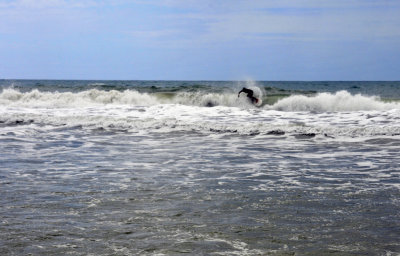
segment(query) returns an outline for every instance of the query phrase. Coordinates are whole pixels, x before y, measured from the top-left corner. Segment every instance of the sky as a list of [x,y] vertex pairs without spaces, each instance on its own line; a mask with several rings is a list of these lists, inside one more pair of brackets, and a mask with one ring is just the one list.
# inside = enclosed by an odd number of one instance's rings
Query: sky
[[400,80],[400,0],[394,0],[101,0],[0,0],[0,79],[96,79],[147,80],[299,80],[303,81],[316,80]]

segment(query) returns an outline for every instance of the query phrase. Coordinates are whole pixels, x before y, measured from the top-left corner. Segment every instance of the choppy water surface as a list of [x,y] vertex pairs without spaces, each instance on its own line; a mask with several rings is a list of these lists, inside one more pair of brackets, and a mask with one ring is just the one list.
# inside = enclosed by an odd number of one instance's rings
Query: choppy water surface
[[[0,254],[7,255],[225,255],[395,255],[400,252],[400,215],[400,108],[396,101],[383,101],[373,96],[340,91],[311,94],[292,92],[277,102],[256,109],[235,96],[236,86],[231,92],[217,88],[169,90],[160,97],[160,89],[153,93],[130,89],[113,91],[93,89],[42,90],[38,87],[28,89],[5,87],[0,94],[0,212],[1,219]],[[214,98],[216,107],[207,107],[208,97]]]

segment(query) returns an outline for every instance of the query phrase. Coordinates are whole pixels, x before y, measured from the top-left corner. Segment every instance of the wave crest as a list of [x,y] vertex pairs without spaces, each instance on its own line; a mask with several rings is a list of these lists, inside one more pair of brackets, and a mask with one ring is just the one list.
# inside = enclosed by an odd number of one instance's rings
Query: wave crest
[[380,101],[380,98],[375,96],[364,96],[360,94],[353,95],[346,91],[339,91],[333,94],[329,93],[320,93],[313,97],[309,97],[302,95],[295,95],[280,100],[272,106],[272,109],[282,111],[300,111],[323,112],[355,111],[387,110],[400,108],[399,103],[388,103]]
[[86,106],[95,105],[118,104],[147,105],[153,105],[159,103],[156,97],[146,93],[140,93],[136,91],[128,90],[122,92],[114,90],[108,91],[104,91],[93,89],[76,93],[68,92],[42,92],[36,89],[24,93],[14,89],[4,89],[0,96],[0,104],[5,105],[29,107],[63,107]]
[[[204,106],[208,107],[219,106],[246,108],[255,108],[248,100],[245,96],[238,98],[236,92],[229,91],[225,92],[204,92],[200,91],[192,92],[165,92],[153,93],[139,92],[135,90],[129,90],[119,91],[115,90],[107,91],[94,89],[78,92],[45,92],[35,89],[28,92],[21,92],[12,88],[6,88],[0,94],[0,105],[6,106],[21,107],[69,108],[93,106],[114,105],[151,106],[162,104],[178,104],[192,106]],[[290,112],[304,111],[317,112],[337,112],[383,110],[400,109],[400,104],[393,102],[382,102],[380,98],[375,96],[353,95],[346,91],[340,91],[335,93],[320,93],[314,96],[294,95],[281,99],[273,105],[265,105],[261,108],[265,110],[274,110]],[[268,97],[275,97],[266,95],[263,99],[264,102],[268,102]]]
[[199,106],[205,106],[210,107],[219,105],[226,106],[239,106],[243,105],[243,101],[238,100],[234,93],[182,92],[142,93],[135,90],[128,90],[120,91],[112,90],[108,91],[93,89],[75,93],[71,92],[43,92],[36,89],[28,92],[21,92],[11,88],[3,90],[0,94],[0,105],[26,107],[53,107],[57,108],[64,107],[78,107],[96,105],[109,105],[107,104],[122,105],[149,106],[160,104],[177,104]]

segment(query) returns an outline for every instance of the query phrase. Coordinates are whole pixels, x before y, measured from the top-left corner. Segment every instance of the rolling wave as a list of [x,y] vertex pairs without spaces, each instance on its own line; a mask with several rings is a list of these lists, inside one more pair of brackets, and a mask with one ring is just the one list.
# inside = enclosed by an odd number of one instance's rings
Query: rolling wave
[[[0,106],[24,107],[68,108],[111,105],[152,106],[160,104],[179,104],[191,106],[197,106],[208,107],[221,106],[245,108],[256,108],[248,102],[247,97],[242,97],[238,98],[236,93],[230,92],[224,92],[220,93],[199,91],[162,92],[154,93],[139,92],[135,90],[129,90],[119,91],[113,90],[107,91],[94,89],[78,92],[43,92],[36,89],[26,92],[22,92],[16,89],[10,88],[6,88],[0,94]],[[346,91],[341,91],[334,93],[319,93],[312,96],[298,95],[294,95],[286,96],[276,100],[273,104],[264,104],[261,108],[265,110],[274,110],[292,112],[300,112],[304,111],[315,112],[333,112],[385,110],[400,109],[400,104],[397,102],[384,102],[379,97],[373,96],[366,96],[359,94],[353,95]],[[268,95],[263,97],[264,103],[269,101]]]
[[360,94],[353,95],[346,91],[341,91],[334,93],[320,93],[314,96],[310,97],[302,95],[293,95],[287,98],[282,99],[272,106],[273,109],[283,111],[300,111],[323,112],[359,111],[387,110],[400,108],[400,104],[381,101],[379,97],[373,96],[364,96]]

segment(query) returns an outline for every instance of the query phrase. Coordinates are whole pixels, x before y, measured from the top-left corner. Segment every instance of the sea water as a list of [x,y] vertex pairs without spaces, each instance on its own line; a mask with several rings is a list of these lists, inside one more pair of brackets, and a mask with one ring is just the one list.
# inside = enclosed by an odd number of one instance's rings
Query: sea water
[[[0,255],[312,255],[398,255],[400,251],[400,82],[330,82],[178,81],[80,81],[0,80]],[[260,107],[254,107],[245,96],[236,94],[244,87],[251,88],[264,104]]]

